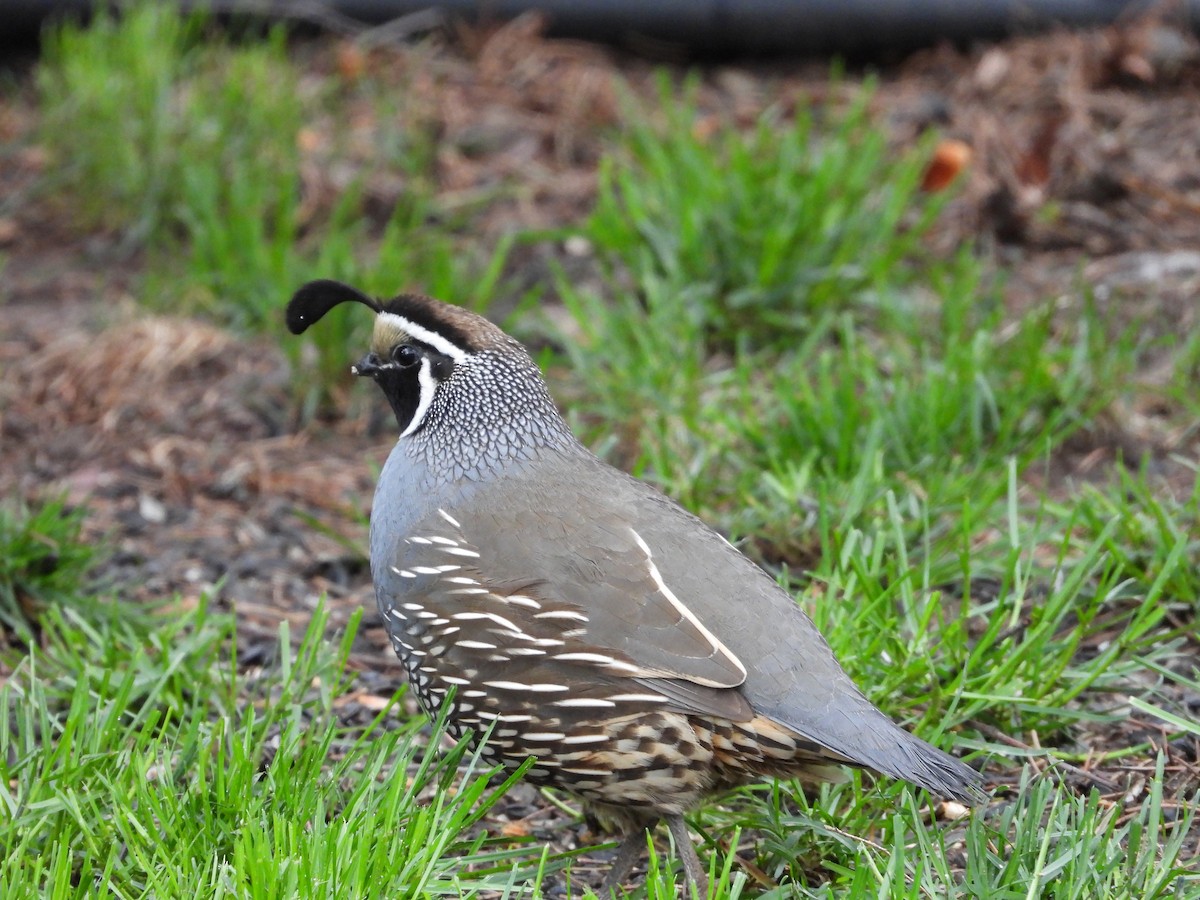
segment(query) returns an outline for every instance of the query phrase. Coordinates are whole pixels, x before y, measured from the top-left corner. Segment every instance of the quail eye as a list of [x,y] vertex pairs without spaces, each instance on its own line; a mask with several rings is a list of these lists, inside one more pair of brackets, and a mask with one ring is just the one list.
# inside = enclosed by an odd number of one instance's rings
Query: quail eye
[[421,358],[420,352],[410,344],[404,343],[396,346],[392,352],[392,358],[401,368],[410,368],[418,364]]

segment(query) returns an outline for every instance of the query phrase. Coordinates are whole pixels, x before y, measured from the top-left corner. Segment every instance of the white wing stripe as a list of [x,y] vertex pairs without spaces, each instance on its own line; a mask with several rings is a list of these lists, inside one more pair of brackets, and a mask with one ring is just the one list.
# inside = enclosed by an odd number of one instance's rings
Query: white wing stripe
[[694,626],[713,648],[713,655],[722,655],[735,666],[740,673],[743,681],[747,674],[745,667],[735,655],[731,653],[725,645],[709,631],[677,597],[665,583],[657,566],[654,562],[652,553],[648,545],[634,529],[629,528],[640,549],[646,554],[649,573],[658,590],[672,605],[682,618]]

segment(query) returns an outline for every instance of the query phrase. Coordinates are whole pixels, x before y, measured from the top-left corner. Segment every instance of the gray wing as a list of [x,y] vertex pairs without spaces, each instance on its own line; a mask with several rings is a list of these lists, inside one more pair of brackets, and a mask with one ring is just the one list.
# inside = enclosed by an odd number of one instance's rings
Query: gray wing
[[618,473],[627,485],[591,497],[595,508],[615,517],[633,519],[658,560],[661,578],[737,658],[752,663],[747,679],[739,688],[755,712],[855,763],[909,781],[940,794],[971,802],[979,798],[979,775],[969,767],[904,730],[871,703],[840,666],[829,645],[809,617],[771,577],[701,521],[649,486]]
[[499,641],[498,652],[522,655],[522,678],[557,684],[564,668],[574,673],[567,680],[594,685],[597,696],[660,696],[670,708],[746,722],[754,716],[748,702],[735,688],[746,680],[745,667],[666,586],[653,562],[652,552],[633,528],[592,518],[572,523],[556,518],[548,529],[546,515],[504,504],[485,504],[498,512],[463,522],[443,508],[424,518],[390,553],[390,564],[376,575],[377,585],[387,597],[418,596],[430,614],[460,622],[479,622],[489,641]]
[[[506,478],[486,487],[486,503],[472,497],[470,520],[443,509],[426,520],[430,535],[457,543],[443,552],[465,568],[448,577],[473,581],[458,588],[480,591],[481,602],[505,603],[504,620],[533,639],[565,639],[564,648],[537,662],[537,677],[554,678],[553,665],[586,666],[602,686],[626,680],[668,699],[676,709],[745,721],[760,713],[849,760],[953,796],[966,797],[977,776],[966,766],[907,733],[871,704],[843,671],[823,637],[795,601],[766,574],[712,530],[654,489],[593,459],[593,467],[568,466],[561,478],[542,466],[536,479]],[[403,544],[396,552],[399,566],[414,565],[408,555],[426,556],[431,544]]]

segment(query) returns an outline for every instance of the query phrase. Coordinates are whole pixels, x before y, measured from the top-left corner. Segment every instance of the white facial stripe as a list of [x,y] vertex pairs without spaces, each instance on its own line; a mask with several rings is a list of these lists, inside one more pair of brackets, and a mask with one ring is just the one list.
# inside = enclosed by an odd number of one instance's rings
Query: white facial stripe
[[418,404],[408,425],[400,436],[405,437],[413,433],[421,424],[433,399],[437,384],[432,375],[431,370],[432,366],[430,358],[422,358],[418,375],[419,395]]
[[379,318],[387,322],[397,329],[407,334],[414,339],[429,346],[458,363],[464,362],[469,357],[468,353],[442,336],[418,325],[397,314],[384,311],[378,313]]

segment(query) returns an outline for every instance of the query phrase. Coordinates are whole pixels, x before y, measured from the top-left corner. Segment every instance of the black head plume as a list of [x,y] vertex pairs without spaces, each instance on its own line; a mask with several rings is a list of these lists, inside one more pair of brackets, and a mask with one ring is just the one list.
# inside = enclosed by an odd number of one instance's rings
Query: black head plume
[[294,334],[301,334],[311,325],[318,321],[334,306],[350,301],[361,303],[378,313],[383,309],[380,303],[352,287],[333,280],[316,280],[303,285],[294,295],[288,305],[286,312],[286,320],[289,330]]

